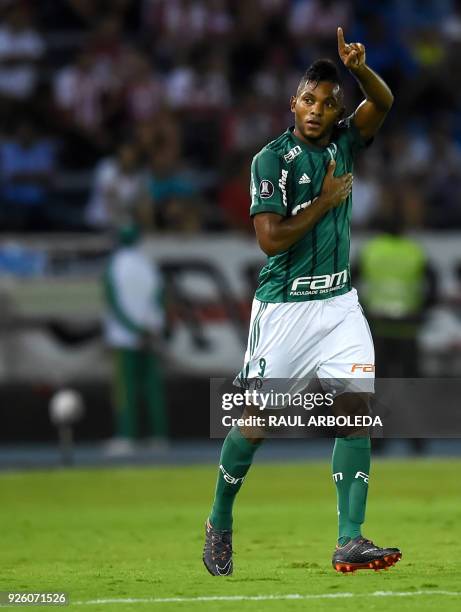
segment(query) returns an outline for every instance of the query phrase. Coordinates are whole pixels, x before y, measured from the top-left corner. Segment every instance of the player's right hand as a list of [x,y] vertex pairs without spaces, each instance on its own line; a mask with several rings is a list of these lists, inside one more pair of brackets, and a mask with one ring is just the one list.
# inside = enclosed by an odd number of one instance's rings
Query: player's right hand
[[320,196],[322,200],[324,200],[329,208],[335,208],[345,201],[350,194],[352,189],[353,177],[352,173],[348,173],[338,177],[333,176],[336,167],[336,163],[333,159],[328,166],[327,172],[324,179]]

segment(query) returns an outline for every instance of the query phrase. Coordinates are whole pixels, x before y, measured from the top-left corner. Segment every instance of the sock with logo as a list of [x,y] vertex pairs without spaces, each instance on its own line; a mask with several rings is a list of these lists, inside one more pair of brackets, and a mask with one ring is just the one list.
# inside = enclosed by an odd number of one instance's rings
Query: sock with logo
[[349,540],[361,535],[361,526],[364,522],[367,496],[371,454],[371,446],[369,437],[336,438],[332,460],[332,469],[337,491],[338,509],[338,521],[339,527],[338,542],[340,546],[346,544]]
[[215,529],[222,530],[230,530],[232,527],[232,509],[235,498],[252,463],[254,454],[261,443],[255,444],[246,439],[240,432],[238,427],[232,428],[224,441],[221,453],[219,469],[214,501],[209,519],[211,524]]

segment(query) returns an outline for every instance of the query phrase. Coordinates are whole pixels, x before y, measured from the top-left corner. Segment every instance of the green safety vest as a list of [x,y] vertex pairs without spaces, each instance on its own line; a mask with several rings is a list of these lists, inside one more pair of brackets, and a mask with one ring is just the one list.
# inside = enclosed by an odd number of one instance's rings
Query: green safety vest
[[423,305],[425,284],[425,270],[426,260],[425,253],[417,242],[405,237],[385,234],[370,240],[365,246],[360,255],[360,267],[363,284],[361,298],[370,316],[394,319],[400,319],[414,316],[419,314]]

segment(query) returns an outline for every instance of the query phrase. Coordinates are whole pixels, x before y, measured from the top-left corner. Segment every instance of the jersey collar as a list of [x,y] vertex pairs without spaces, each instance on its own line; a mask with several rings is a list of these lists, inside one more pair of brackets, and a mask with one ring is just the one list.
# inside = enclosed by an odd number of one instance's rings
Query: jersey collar
[[304,149],[313,152],[321,154],[325,152],[331,143],[331,139],[329,144],[323,147],[317,146],[313,144],[308,143],[298,138],[294,133],[295,125],[288,128],[286,132],[295,143],[295,144],[299,145]]

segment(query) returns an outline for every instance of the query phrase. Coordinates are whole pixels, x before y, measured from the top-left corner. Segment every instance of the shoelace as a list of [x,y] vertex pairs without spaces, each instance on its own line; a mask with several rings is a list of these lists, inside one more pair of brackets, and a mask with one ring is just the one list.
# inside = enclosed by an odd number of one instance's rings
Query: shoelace
[[219,559],[223,561],[229,559],[232,554],[232,547],[229,541],[225,541],[228,537],[227,535],[222,537],[212,534],[211,539],[211,547],[212,559],[217,560]]
[[371,541],[371,540],[363,538],[362,541],[364,543],[368,545],[374,546],[374,547],[378,548],[376,544],[373,544],[375,543]]

